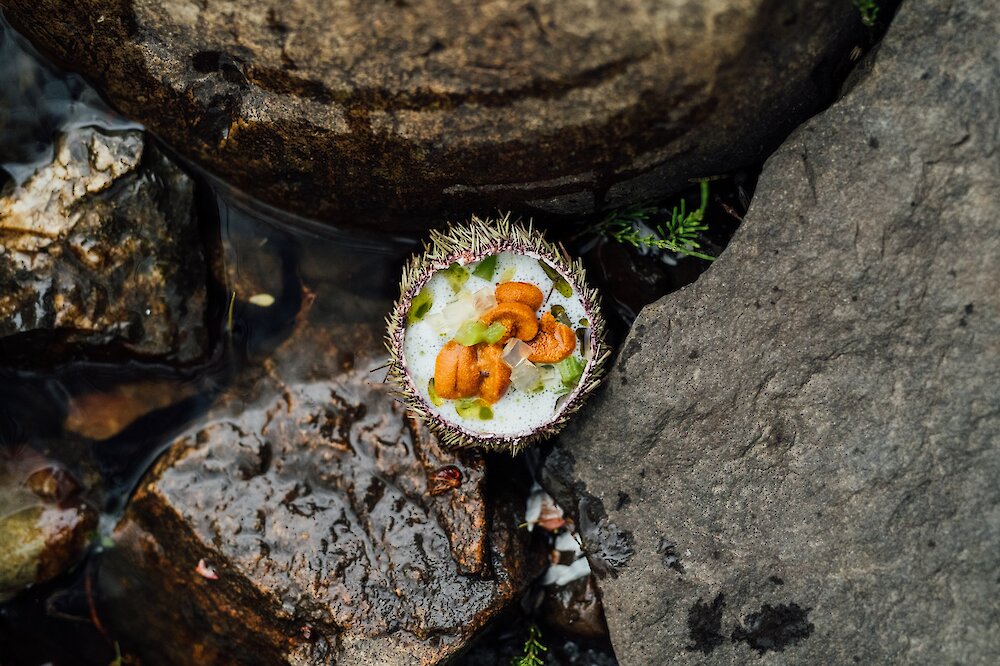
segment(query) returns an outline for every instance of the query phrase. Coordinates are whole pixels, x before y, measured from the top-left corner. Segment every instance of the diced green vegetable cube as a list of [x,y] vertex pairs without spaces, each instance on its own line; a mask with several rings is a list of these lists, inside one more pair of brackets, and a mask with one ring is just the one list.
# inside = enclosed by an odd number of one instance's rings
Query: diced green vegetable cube
[[563,386],[571,389],[576,387],[583,373],[584,365],[582,361],[577,357],[573,355],[556,364],[556,368],[558,369]]
[[473,275],[487,281],[492,281],[495,272],[497,261],[497,255],[490,255],[479,262],[475,269],[472,272]]
[[503,337],[506,332],[506,328],[501,322],[494,322],[484,331],[484,341],[490,344],[495,344]]
[[411,325],[423,319],[433,306],[433,300],[430,290],[426,286],[412,299],[407,315],[407,323]]
[[431,378],[428,383],[428,394],[431,401],[433,405],[440,407],[445,403],[444,399],[439,396],[436,391],[434,378]]
[[442,269],[441,273],[445,276],[454,293],[458,293],[469,279],[469,272],[460,265],[456,263],[452,263],[448,268]]
[[478,320],[470,320],[462,324],[459,328],[455,336],[454,340],[460,344],[466,346],[472,346],[484,340],[486,334],[487,328],[485,324]]

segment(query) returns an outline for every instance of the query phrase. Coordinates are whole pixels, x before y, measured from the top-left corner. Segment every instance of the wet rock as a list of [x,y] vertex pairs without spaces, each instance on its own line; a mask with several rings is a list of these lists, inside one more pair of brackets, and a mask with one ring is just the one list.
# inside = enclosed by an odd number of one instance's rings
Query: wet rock
[[100,440],[108,439],[120,433],[145,415],[181,401],[196,394],[197,388],[194,384],[173,380],[154,380],[119,384],[106,391],[95,391],[73,396],[69,401],[64,427],[66,432],[76,434],[89,439]]
[[129,354],[185,362],[199,358],[206,351],[205,310],[207,268],[192,211],[193,182],[135,131],[108,133],[89,127],[70,130],[57,141],[53,160],[0,199],[0,348],[5,358],[29,358],[34,365],[76,353],[97,354],[119,349]]
[[117,130],[140,129],[138,125],[115,114],[101,98],[97,91],[77,75],[64,73],[49,65],[22,36],[17,34],[0,13],[0,81],[4,82],[0,90],[0,196],[7,194],[8,188],[24,182],[40,167],[51,161],[53,137],[74,127],[98,127],[112,131]]
[[836,70],[849,65],[848,53],[863,40],[857,11],[844,0],[657,2],[651,0],[503,2],[397,2],[299,3],[286,7],[256,0],[228,3],[132,0],[5,0],[11,20],[45,50],[95,79],[118,107],[214,172],[264,200],[309,216],[373,224],[380,213],[437,214],[441,211],[515,207],[560,213],[582,213],[676,189],[690,179],[759,161],[781,138],[828,99]]
[[[484,461],[476,455],[445,453],[426,429],[406,417],[378,376],[368,371],[380,362],[354,350],[371,348],[365,344],[341,347],[349,338],[336,327],[319,329],[305,323],[285,345],[250,392],[241,386],[204,422],[179,438],[141,484],[116,531],[116,545],[101,572],[101,587],[108,599],[107,619],[122,636],[131,636],[145,663],[267,664],[286,663],[435,664],[457,652],[539,572],[526,553],[527,532],[519,529],[511,507],[524,505],[515,483],[491,493],[494,503],[487,504]],[[452,482],[442,489],[435,479],[445,467]],[[150,616],[148,599],[158,598],[158,613]]]
[[592,576],[586,576],[562,586],[550,586],[546,588],[546,594],[542,609],[547,624],[564,635],[589,639],[606,638],[608,632],[600,599]]
[[96,525],[96,512],[78,497],[79,486],[68,472],[25,450],[0,453],[0,572],[0,602],[5,601],[31,585],[49,580],[76,564],[86,549]]
[[623,663],[743,663],[763,657],[773,663],[994,663],[998,658],[997,573],[1000,569],[1000,415],[995,394],[1000,377],[1000,252],[997,139],[1000,134],[1000,96],[996,84],[1000,15],[996,5],[963,0],[946,5],[916,0],[903,4],[879,51],[838,104],[797,130],[764,167],[750,211],[727,251],[695,284],[644,309],[621,350],[605,390],[563,436],[564,455],[550,459],[555,498],[568,507],[564,491],[600,503],[610,522],[632,535],[635,555],[598,581],[615,649]]

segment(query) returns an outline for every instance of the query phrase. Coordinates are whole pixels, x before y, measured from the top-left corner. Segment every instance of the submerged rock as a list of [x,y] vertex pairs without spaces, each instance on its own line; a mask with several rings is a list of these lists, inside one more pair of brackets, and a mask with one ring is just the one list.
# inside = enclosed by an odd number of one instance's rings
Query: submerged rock
[[80,76],[63,72],[52,66],[41,57],[24,37],[16,33],[9,25],[4,14],[0,11],[0,81],[4,82],[0,90],[0,196],[7,194],[9,187],[22,183],[40,167],[51,161],[53,138],[63,132],[77,127],[98,127],[108,131],[142,129],[138,125],[121,117],[108,107],[97,91]]
[[28,357],[45,362],[80,351],[91,354],[120,349],[132,354],[185,362],[201,357],[206,350],[205,311],[207,269],[199,233],[193,218],[193,182],[135,131],[108,133],[89,127],[70,130],[58,140],[52,161],[0,199],[0,346],[6,358]]
[[[508,507],[524,503],[523,495],[510,499],[500,487],[486,503],[484,461],[476,455],[445,453],[426,429],[409,419],[368,365],[376,365],[337,327],[321,330],[307,327],[291,337],[251,394],[236,390],[208,420],[179,438],[140,485],[114,535],[117,543],[100,575],[109,603],[108,621],[142,653],[143,663],[267,664],[288,663],[436,664],[456,652],[522,590],[536,570],[525,552],[527,536]],[[158,599],[156,614],[147,612],[150,598]]]
[[266,201],[314,217],[355,216],[371,225],[380,212],[437,214],[441,211],[517,207],[564,213],[583,213],[677,189],[691,179],[759,161],[780,139],[829,99],[836,70],[849,64],[848,53],[863,40],[857,11],[846,0],[749,1],[557,0],[472,3],[454,1],[303,3],[284,5],[254,0],[227,3],[135,0],[5,0],[10,19],[42,48],[96,80],[117,106],[211,170]]
[[116,385],[105,391],[92,391],[73,396],[69,399],[64,429],[68,433],[76,434],[89,439],[104,440],[118,435],[138,420],[154,411],[177,403],[196,394],[197,385],[176,380],[146,380]]
[[96,511],[78,497],[79,486],[66,470],[48,463],[42,457],[22,451],[0,452],[0,602],[5,601],[27,587],[52,579],[78,562],[90,541],[96,524]]
[[993,663],[998,659],[997,574],[1000,569],[1000,413],[996,408],[1000,371],[1000,246],[997,145],[1000,128],[1000,92],[997,87],[1000,12],[995,4],[962,0],[947,4],[916,0],[903,4],[874,60],[837,104],[799,129],[766,164],[745,222],[722,257],[693,285],[643,310],[621,351],[606,390],[562,438],[565,455],[551,459],[551,475],[576,479],[551,489],[563,506],[577,506],[560,492],[601,503],[610,521],[632,537],[635,554],[598,580],[612,639],[623,664],[746,663],[763,655],[771,663]]

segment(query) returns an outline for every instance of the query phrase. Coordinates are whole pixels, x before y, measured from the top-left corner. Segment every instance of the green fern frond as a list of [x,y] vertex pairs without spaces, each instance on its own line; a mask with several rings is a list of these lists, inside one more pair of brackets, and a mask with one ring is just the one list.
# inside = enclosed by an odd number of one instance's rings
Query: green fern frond
[[859,12],[862,24],[868,27],[874,27],[880,8],[875,0],[852,0],[852,3]]
[[654,228],[655,234],[642,235],[638,228],[640,224],[646,224],[658,211],[657,207],[636,205],[610,212],[597,226],[598,231],[606,234],[619,243],[631,245],[636,248],[645,247],[669,251],[714,262],[714,257],[699,251],[701,246],[698,240],[700,234],[709,228],[704,222],[704,214],[708,204],[709,186],[707,181],[702,181],[701,186],[701,201],[698,209],[687,213],[685,201],[673,208],[670,219]]
[[529,636],[524,645],[524,654],[519,657],[515,657],[512,661],[512,666],[543,666],[544,662],[541,653],[548,650],[540,641],[541,633],[537,625],[533,624],[529,630]]

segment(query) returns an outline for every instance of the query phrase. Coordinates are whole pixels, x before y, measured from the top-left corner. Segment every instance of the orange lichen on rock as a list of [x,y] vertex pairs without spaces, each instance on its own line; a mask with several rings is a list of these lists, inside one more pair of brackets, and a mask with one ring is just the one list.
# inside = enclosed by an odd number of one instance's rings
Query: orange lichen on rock
[[528,344],[532,347],[533,352],[527,359],[533,363],[556,363],[563,360],[572,354],[576,347],[577,339],[574,331],[569,327],[557,321],[551,313],[547,312],[542,315],[541,319],[540,332],[532,339],[528,340]]
[[442,398],[449,399],[463,398],[475,396],[479,392],[481,380],[480,369],[476,349],[472,347],[466,347],[454,341],[449,341],[441,350],[436,359],[434,381],[436,393]]
[[497,285],[495,292],[495,297],[498,303],[513,302],[522,303],[530,307],[533,311],[537,311],[541,306],[544,299],[544,294],[538,287],[530,283],[522,282],[508,282]]
[[503,359],[503,345],[499,344],[486,345],[486,343],[479,346],[479,362],[482,380],[480,387],[479,397],[490,404],[494,404],[502,398],[511,383],[511,368]]
[[513,336],[525,341],[531,340],[539,333],[539,323],[534,310],[530,306],[520,302],[502,302],[489,310],[481,316],[481,320],[484,324],[489,325],[495,322],[499,322],[503,324],[506,330],[504,336],[498,341],[502,343]]

